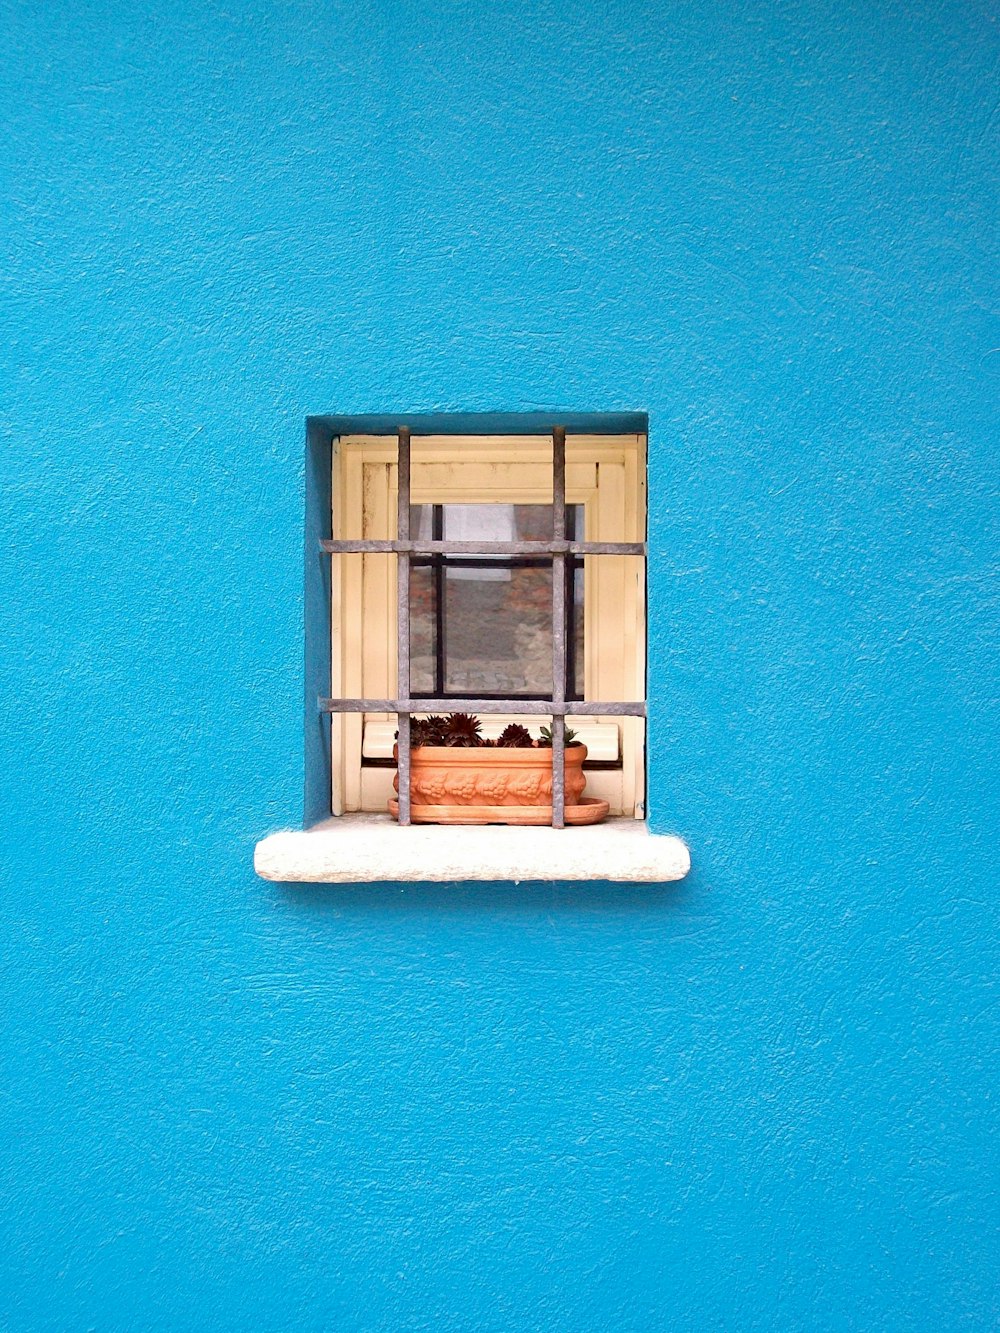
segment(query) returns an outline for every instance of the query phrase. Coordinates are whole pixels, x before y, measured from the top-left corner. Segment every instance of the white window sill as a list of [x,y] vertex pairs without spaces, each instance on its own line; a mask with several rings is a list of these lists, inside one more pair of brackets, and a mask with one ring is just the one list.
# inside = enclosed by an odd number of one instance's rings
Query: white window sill
[[254,862],[257,875],[270,881],[356,884],[373,882],[488,881],[605,881],[629,883],[659,883],[683,879],[690,867],[689,849],[678,837],[650,834],[643,822],[633,819],[612,819],[596,825],[558,830],[546,827],[399,825],[390,815],[362,814],[331,818],[303,832],[278,832],[257,843]]

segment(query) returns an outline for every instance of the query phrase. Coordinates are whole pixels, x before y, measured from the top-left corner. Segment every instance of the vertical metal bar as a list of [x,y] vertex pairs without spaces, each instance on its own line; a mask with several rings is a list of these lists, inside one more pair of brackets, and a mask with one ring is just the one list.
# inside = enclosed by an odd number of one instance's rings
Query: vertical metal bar
[[[397,553],[397,697],[406,702],[410,697],[410,553]],[[410,540],[410,498],[411,484],[410,429],[400,425],[398,433],[397,478],[397,541]],[[409,826],[411,813],[410,712],[398,712],[398,823]]]
[[[552,553],[552,702],[561,706],[565,704],[566,676],[566,557],[563,553]],[[561,713],[552,719],[552,828],[563,828],[565,823],[565,717]],[[566,429],[557,425],[553,430],[553,540],[566,540],[565,475],[566,449]]]

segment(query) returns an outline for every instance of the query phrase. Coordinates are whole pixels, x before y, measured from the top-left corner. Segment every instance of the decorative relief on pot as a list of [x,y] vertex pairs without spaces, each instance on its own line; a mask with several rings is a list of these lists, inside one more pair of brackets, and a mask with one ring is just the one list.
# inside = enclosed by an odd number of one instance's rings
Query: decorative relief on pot
[[[552,783],[551,750],[458,749],[424,747],[411,750],[411,800],[415,806],[547,806],[551,804]],[[586,746],[568,746],[565,753],[565,789],[567,805],[578,805],[586,785],[582,767],[586,754]],[[398,792],[398,773],[393,784]]]
[[[507,746],[465,745],[437,745],[424,743],[412,746],[410,758],[411,818],[415,823],[543,825],[551,822],[552,778],[552,750],[548,747],[519,744]],[[567,825],[596,823],[608,814],[608,802],[583,796],[586,782],[582,767],[588,753],[585,746],[571,743],[565,750],[565,816]],[[467,733],[474,720],[458,714]],[[398,802],[389,800],[390,813],[398,814]],[[398,792],[398,773],[393,784]]]

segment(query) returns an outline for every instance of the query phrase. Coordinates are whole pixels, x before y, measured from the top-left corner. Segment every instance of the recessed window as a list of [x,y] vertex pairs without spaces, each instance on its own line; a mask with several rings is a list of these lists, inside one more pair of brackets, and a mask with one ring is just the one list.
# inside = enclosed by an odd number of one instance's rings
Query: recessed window
[[[414,433],[410,444],[409,575],[409,695],[417,715],[423,699],[431,712],[452,701],[456,710],[471,698],[492,706],[482,720],[487,737],[515,720],[535,733],[552,720],[543,705],[553,697],[553,577],[562,579],[563,635],[561,683],[567,708],[566,722],[588,746],[587,793],[608,801],[613,815],[643,815],[645,717],[600,710],[600,703],[634,705],[645,698],[645,434],[569,429],[565,434],[565,542],[631,546],[630,554],[564,551],[556,561],[543,544],[553,539],[553,440],[550,433]],[[398,698],[397,554],[387,549],[344,551],[340,543],[391,543],[397,539],[398,436],[387,433],[342,433],[332,444],[330,573],[331,637],[329,723],[331,810],[385,812],[392,794],[393,742],[399,717],[378,704]],[[337,700],[371,701],[370,707],[339,711]],[[518,543],[516,553],[476,549]],[[539,543],[539,553],[522,550],[525,543]],[[461,550],[441,549],[440,544],[458,542]]]
[[[539,414],[384,417],[309,417],[307,430],[304,609],[305,756],[302,829],[276,831],[256,844],[254,868],[266,880],[352,885],[408,881],[606,881],[659,884],[684,878],[691,864],[681,838],[650,833],[644,814],[645,684],[645,416],[626,414],[577,414],[557,423]],[[532,802],[518,801],[519,813],[477,810],[474,819],[426,819],[427,770],[442,754],[424,726],[414,750],[400,746],[400,795],[410,784],[412,827],[387,813],[393,778],[393,737],[430,712],[456,711],[479,700],[483,735],[493,740],[513,721],[535,733],[550,726],[552,759],[541,819],[521,817]],[[565,749],[565,784],[557,759],[566,741],[560,719],[587,745],[585,804],[609,805],[618,819],[579,818],[566,794],[579,798],[580,753]],[[506,753],[523,756],[537,787],[538,750],[530,742]],[[397,644],[411,644],[400,673]],[[419,772],[407,785],[405,755]],[[499,756],[501,745],[466,752]],[[555,827],[495,827],[514,822]]]

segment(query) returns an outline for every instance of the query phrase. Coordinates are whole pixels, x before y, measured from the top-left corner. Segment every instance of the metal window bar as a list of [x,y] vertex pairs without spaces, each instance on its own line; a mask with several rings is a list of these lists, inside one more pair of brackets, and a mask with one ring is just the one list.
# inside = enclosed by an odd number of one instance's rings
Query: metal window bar
[[[409,605],[410,559],[407,553],[397,560],[397,691],[404,698],[410,694],[410,610]],[[402,542],[408,541],[410,528],[411,441],[409,428],[400,427],[398,433],[397,498],[397,537]],[[398,713],[398,820],[401,825],[409,825],[411,818],[410,746],[411,710],[405,709]]]
[[[566,557],[564,552],[552,552],[552,706],[565,705],[566,685],[565,632]],[[552,752],[552,828],[561,829],[565,824],[565,714],[554,715],[551,728]],[[565,541],[565,460],[566,432],[564,427],[558,426],[553,429],[553,544]]]
[[410,540],[411,434],[409,427],[399,426],[397,434],[398,449],[397,540],[321,540],[320,549],[329,554],[354,553],[395,553],[397,557],[397,585],[398,697],[394,699],[350,698],[321,698],[318,705],[323,713],[366,712],[392,712],[398,717],[398,819],[401,826],[411,823],[410,736],[412,713],[460,709],[485,715],[508,713],[513,699],[465,698],[414,698],[410,686],[410,618],[409,595],[411,557],[425,555],[550,555],[552,563],[552,697],[548,699],[517,699],[517,712],[552,717],[552,827],[563,828],[565,823],[565,718],[568,712],[582,716],[646,716],[646,701],[612,702],[567,700],[566,629],[573,602],[569,584],[577,557],[592,555],[646,555],[646,543],[612,543],[569,540],[566,527],[566,428],[553,426],[553,528],[551,540],[501,543],[444,541],[435,531],[435,539],[423,542]]
[[521,699],[465,696],[444,698],[414,697],[405,698],[322,698],[318,699],[319,711],[326,713],[373,712],[400,713],[436,713],[444,711],[469,711],[486,715],[504,715],[512,711],[534,716],[623,716],[646,717],[646,702],[579,701],[569,700],[558,706],[549,700]]
[[330,554],[349,553],[431,555],[437,554],[466,555],[544,556],[553,552],[576,556],[603,555],[618,555],[643,556],[647,553],[645,543],[626,543],[559,540],[547,541],[538,539],[512,542],[438,541],[394,541],[371,539],[322,539],[319,549]]

